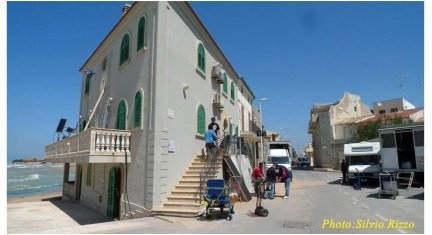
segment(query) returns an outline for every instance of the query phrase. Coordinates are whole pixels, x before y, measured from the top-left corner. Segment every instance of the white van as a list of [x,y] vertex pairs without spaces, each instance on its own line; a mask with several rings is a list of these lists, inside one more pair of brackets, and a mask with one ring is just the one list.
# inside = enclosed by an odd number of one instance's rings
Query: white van
[[346,160],[349,165],[348,174],[348,179],[350,183],[355,182],[356,177],[359,173],[361,181],[365,181],[374,180],[378,181],[381,170],[380,161],[380,150],[381,152],[380,142],[362,142],[358,143],[344,144],[344,153]]

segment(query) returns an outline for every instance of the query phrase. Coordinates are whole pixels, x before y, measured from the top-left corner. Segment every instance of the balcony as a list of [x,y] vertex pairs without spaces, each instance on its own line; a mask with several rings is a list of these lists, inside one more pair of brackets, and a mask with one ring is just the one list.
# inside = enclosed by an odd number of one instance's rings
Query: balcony
[[45,149],[45,161],[52,163],[125,163],[125,157],[127,153],[127,162],[130,163],[130,141],[131,135],[130,131],[91,128],[76,135],[68,137],[62,140],[46,146]]
[[219,85],[224,83],[224,81],[221,77],[221,65],[218,63],[212,67],[211,77],[217,81]]
[[216,92],[215,92],[213,96],[213,104],[221,110],[224,108],[224,103],[220,94]]
[[259,138],[256,133],[259,129],[257,125],[251,121],[249,121],[249,126],[246,126],[243,131],[240,132],[240,136],[245,138],[247,141],[251,141],[255,142],[260,140],[260,136]]

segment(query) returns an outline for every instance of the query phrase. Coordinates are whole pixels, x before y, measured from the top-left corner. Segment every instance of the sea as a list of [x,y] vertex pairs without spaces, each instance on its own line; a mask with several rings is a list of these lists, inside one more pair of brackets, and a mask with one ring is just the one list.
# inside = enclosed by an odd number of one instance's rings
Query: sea
[[[64,164],[57,164],[47,163],[43,164],[39,163],[7,163],[7,199],[16,197],[29,196],[46,193],[61,191],[63,183],[63,174]],[[75,177],[71,173],[69,177]]]

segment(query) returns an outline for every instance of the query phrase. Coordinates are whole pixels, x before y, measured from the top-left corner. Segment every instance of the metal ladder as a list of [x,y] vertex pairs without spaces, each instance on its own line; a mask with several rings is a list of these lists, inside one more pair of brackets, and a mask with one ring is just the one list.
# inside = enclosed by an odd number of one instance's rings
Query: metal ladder
[[[414,176],[414,172],[398,172],[397,175],[397,179],[400,186],[407,186],[406,190],[407,189],[410,189],[411,187]],[[400,182],[401,181],[403,182]]]
[[113,99],[110,96],[105,103],[105,105],[102,116],[101,117],[100,123],[101,123],[100,127],[103,128],[107,128],[108,119],[109,115],[109,110],[111,103]]

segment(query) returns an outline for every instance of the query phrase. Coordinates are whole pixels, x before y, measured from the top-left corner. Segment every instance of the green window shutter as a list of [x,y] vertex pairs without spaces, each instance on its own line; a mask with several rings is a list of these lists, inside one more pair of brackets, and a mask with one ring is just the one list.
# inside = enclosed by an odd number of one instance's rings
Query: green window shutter
[[200,134],[205,134],[206,129],[205,126],[205,111],[203,105],[201,105],[198,107],[197,114],[197,132]]
[[87,122],[88,121],[84,120],[82,126],[82,130],[83,132],[85,127],[86,127]]
[[115,215],[114,211],[115,191],[115,185],[116,171],[114,166],[110,171],[109,174],[108,192],[107,209],[107,216],[112,217],[116,216]]
[[234,100],[235,100],[235,93],[234,86],[234,82],[231,82],[231,99]]
[[204,47],[201,42],[198,46],[198,68],[202,70],[204,73],[205,71],[205,58],[206,60],[205,55],[205,51]]
[[89,94],[90,84],[91,75],[87,75],[85,82],[85,95],[88,95]]
[[124,100],[122,100],[119,105],[118,107],[117,116],[117,129],[120,130],[126,130],[126,105]]
[[226,73],[224,72],[223,78],[224,82],[223,87],[223,91],[226,95],[228,92],[228,82]]
[[138,31],[137,38],[138,36],[137,43],[137,51],[144,47],[145,45],[145,22],[146,22],[144,17],[141,17],[141,18],[138,25]]
[[229,135],[232,135],[232,129],[233,127],[231,122],[229,125]]
[[122,40],[121,44],[120,53],[120,65],[121,65],[126,62],[129,58],[129,34],[125,34],[125,35]]
[[79,125],[79,132],[82,132],[83,131],[83,127],[84,127],[82,122],[80,122]]
[[134,127],[141,127],[141,121],[142,103],[142,96],[140,92],[137,92],[135,98],[134,119]]
[[86,185],[91,186],[92,169],[92,164],[88,164],[87,169],[86,184]]
[[239,136],[238,133],[238,125],[235,129],[235,136],[239,137],[237,136]]

